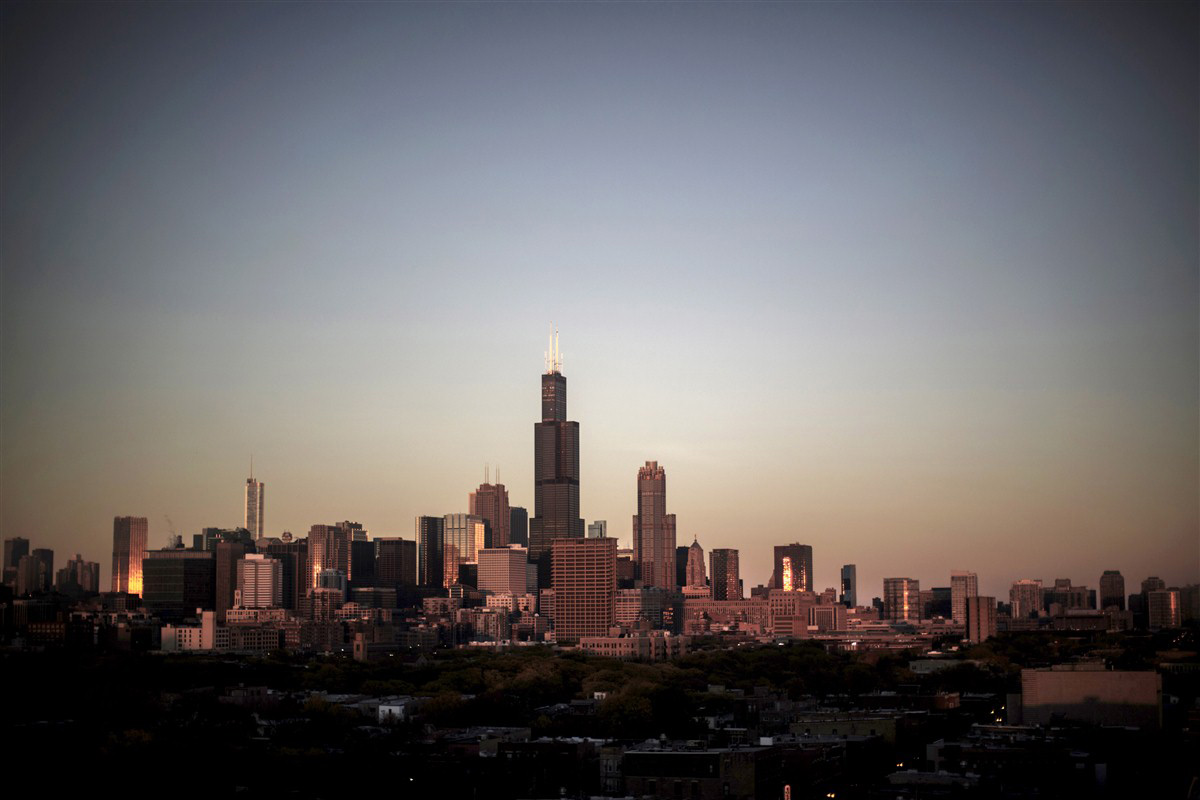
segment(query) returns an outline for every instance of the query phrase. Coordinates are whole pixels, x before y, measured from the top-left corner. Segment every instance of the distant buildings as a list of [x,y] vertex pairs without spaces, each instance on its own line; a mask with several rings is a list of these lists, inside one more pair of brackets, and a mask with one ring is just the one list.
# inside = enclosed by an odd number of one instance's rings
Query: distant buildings
[[1173,628],[1179,628],[1182,624],[1182,613],[1179,590],[1160,588],[1147,593],[1148,622],[1150,629]]
[[237,579],[238,604],[241,608],[254,609],[280,608],[283,600],[283,565],[279,560],[260,554],[248,554],[237,561]]
[[114,517],[113,550],[113,564],[111,576],[111,591],[141,595],[143,586],[142,563],[147,544],[148,532],[148,521],[146,517]]
[[444,530],[444,521],[442,517],[418,516],[415,520],[415,536],[417,543],[417,552],[418,562],[417,577],[418,585],[426,587],[440,587],[444,585],[444,556],[443,552]]
[[597,520],[587,526],[587,538],[607,538],[607,524],[606,520]]
[[517,596],[524,595],[527,590],[527,575],[528,553],[525,547],[514,546],[502,548],[486,548],[478,552],[478,589],[485,592]]
[[306,591],[318,587],[318,574],[325,570],[336,570],[342,574],[347,581],[352,578],[352,564],[351,545],[356,531],[362,532],[362,525],[346,521],[330,525],[317,524],[310,527],[308,538],[308,560],[306,580]]
[[418,555],[417,542],[397,537],[379,537],[374,540],[375,566],[375,586],[385,588],[414,587],[417,583],[417,559]]
[[688,555],[686,565],[686,587],[707,587],[707,581],[703,548],[698,544],[698,540],[694,539],[693,543],[688,549]]
[[951,572],[951,605],[952,621],[956,624],[965,625],[967,617],[967,599],[978,595],[978,581],[976,573],[960,571]]
[[512,544],[528,547],[528,528],[529,518],[527,508],[516,506],[510,506],[510,544]]

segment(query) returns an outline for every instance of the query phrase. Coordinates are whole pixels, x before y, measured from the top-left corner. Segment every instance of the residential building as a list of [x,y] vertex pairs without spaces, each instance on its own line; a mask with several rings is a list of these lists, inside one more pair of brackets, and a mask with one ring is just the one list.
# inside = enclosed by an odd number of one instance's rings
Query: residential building
[[558,539],[552,543],[552,583],[554,594],[554,625],[558,641],[574,641],[585,636],[605,636],[614,623],[615,609],[617,540],[613,538],[597,539]]
[[954,571],[951,575],[951,604],[952,620],[956,625],[966,625],[966,613],[967,599],[978,595],[978,582],[976,572]]
[[1011,618],[1015,620],[1041,616],[1043,609],[1042,599],[1043,595],[1042,581],[1038,579],[1022,579],[1013,583],[1010,589]]
[[280,608],[283,600],[283,566],[281,561],[262,554],[247,554],[237,561],[237,575],[238,607],[246,609]]
[[965,624],[967,629],[966,638],[969,642],[978,643],[995,636],[997,631],[997,610],[996,599],[992,597],[973,595],[966,598]]

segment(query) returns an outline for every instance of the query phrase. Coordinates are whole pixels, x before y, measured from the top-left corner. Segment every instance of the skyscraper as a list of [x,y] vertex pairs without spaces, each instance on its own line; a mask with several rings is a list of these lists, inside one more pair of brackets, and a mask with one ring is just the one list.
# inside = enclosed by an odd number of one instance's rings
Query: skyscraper
[[692,587],[702,587],[707,586],[707,581],[704,560],[704,552],[697,539],[694,538],[693,544],[689,547],[686,565],[686,585]]
[[351,522],[341,522],[334,525],[323,525],[319,524],[311,526],[308,537],[307,566],[303,593],[306,597],[310,590],[318,587],[318,576],[324,570],[337,570],[347,581],[352,578],[352,555],[351,544],[356,530],[361,531],[361,526]]
[[1011,619],[1027,619],[1041,615],[1043,603],[1042,583],[1040,579],[1022,579],[1012,583],[1010,590]]
[[969,642],[978,643],[995,636],[997,631],[997,616],[996,601],[994,597],[980,596],[976,594],[966,598],[965,609],[966,638]]
[[535,424],[535,497],[534,518],[530,520],[529,539],[529,559],[538,562],[538,586],[548,586],[550,582],[550,560],[551,542],[558,539],[583,539],[585,522],[580,518],[579,477],[579,427],[577,422],[567,420],[567,393],[566,380],[561,371],[562,361],[556,332],[546,355],[546,372],[541,377],[542,421]]
[[144,517],[127,517],[114,517],[113,552],[113,562],[111,582],[111,591],[141,595],[143,585],[142,564],[148,537],[148,520]]
[[977,576],[974,572],[954,571],[951,575],[951,607],[952,619],[955,624],[965,625],[967,620],[967,598],[978,596],[978,585]]
[[1123,611],[1126,604],[1124,579],[1119,570],[1105,570],[1099,581],[1100,599],[1099,608],[1103,610],[1111,607],[1115,607]]
[[478,553],[478,589],[485,592],[518,596],[526,594],[528,556],[525,548],[515,546],[506,548],[485,548]]
[[236,578],[240,607],[249,609],[278,608],[282,606],[283,596],[283,565],[280,560],[260,554],[247,554],[236,562]]
[[245,505],[244,526],[255,540],[265,536],[264,515],[265,484],[260,481],[256,481],[253,476],[253,463],[251,460],[251,476],[246,480],[245,493]]
[[813,591],[813,558],[811,546],[794,543],[787,545],[774,546],[774,569],[772,577],[772,587],[786,591]]
[[606,520],[596,520],[587,526],[587,538],[603,538],[607,537],[607,525]]
[[841,599],[843,604],[850,608],[855,608],[857,605],[857,588],[856,565],[852,564],[847,564],[842,567],[841,572]]
[[486,523],[481,516],[460,513],[444,515],[443,520],[443,586],[447,588],[460,583],[459,568],[465,564],[478,564],[478,552],[485,548]]
[[510,539],[509,544],[513,545],[528,546],[528,540],[529,518],[527,509],[519,506],[510,506]]
[[443,587],[444,556],[443,552],[444,522],[443,517],[419,516],[415,518],[415,534],[418,550],[418,585],[428,587]]
[[742,600],[742,594],[739,570],[739,551],[735,549],[718,548],[710,551],[710,574],[713,600]]
[[376,573],[376,586],[387,588],[410,587],[417,585],[417,542],[396,537],[379,537],[374,540]]
[[644,587],[675,589],[676,573],[675,563],[676,522],[674,514],[667,514],[665,510],[665,470],[655,461],[648,461],[638,471],[637,480],[638,514],[633,517],[633,543],[634,559],[639,577]]
[[488,538],[488,547],[508,547],[511,538],[510,534],[511,518],[508,493],[503,483],[490,484],[485,473],[485,482],[479,486],[477,490],[469,494],[468,513],[483,518],[487,524]]
[[554,541],[552,547],[552,571],[554,594],[554,624],[558,641],[575,640],[583,636],[605,636],[615,620],[616,570],[616,538],[595,539],[562,539]]
[[883,618],[893,621],[919,621],[921,617],[921,611],[919,581],[908,578],[884,578]]

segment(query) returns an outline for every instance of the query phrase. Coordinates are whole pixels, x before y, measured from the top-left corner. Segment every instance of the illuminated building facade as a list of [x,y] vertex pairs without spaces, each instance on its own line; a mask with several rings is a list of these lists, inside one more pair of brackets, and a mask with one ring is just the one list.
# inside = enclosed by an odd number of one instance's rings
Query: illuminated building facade
[[895,622],[909,621],[914,622],[919,621],[921,617],[921,611],[919,581],[911,578],[884,578],[883,615],[885,619]]
[[813,573],[813,556],[811,546],[795,543],[785,545],[774,546],[774,568],[772,578],[772,587],[786,591],[813,591],[812,577]]
[[710,573],[712,593],[712,599],[716,601],[737,600],[742,599],[742,593],[739,566],[739,553],[738,549],[717,548],[710,551]]
[[508,494],[505,485],[488,483],[485,476],[485,483],[481,484],[476,491],[469,494],[469,513],[483,518],[487,524],[488,536],[487,546],[496,548],[507,547],[510,543],[510,534],[511,518]]
[[237,583],[239,603],[239,608],[250,609],[278,608],[282,605],[283,593],[283,566],[281,561],[261,554],[248,554],[237,561]]
[[460,566],[477,563],[478,553],[485,548],[486,521],[475,514],[446,514],[443,518],[443,586],[447,588],[460,583]]
[[361,525],[348,522],[341,522],[334,525],[312,525],[308,534],[307,569],[305,591],[306,597],[309,589],[317,588],[319,574],[324,570],[336,570],[342,574],[348,582],[352,577],[352,542],[356,531],[362,531]]
[[643,587],[676,588],[676,522],[674,514],[667,514],[665,510],[665,470],[655,461],[647,461],[637,474],[638,514],[633,517],[633,543],[634,559]]
[[113,550],[113,562],[111,584],[111,591],[141,595],[143,587],[143,576],[142,565],[148,537],[148,521],[146,517],[114,517]]

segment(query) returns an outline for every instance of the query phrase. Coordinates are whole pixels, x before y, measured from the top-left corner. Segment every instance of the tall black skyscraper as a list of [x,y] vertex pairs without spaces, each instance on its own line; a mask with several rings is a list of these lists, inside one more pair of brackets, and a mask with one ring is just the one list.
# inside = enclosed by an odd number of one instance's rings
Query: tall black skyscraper
[[579,514],[579,427],[577,422],[567,420],[566,378],[561,374],[562,361],[556,332],[546,356],[546,372],[542,377],[542,421],[535,424],[535,515],[529,526],[529,559],[538,563],[539,587],[549,587],[551,574],[550,565],[551,541],[558,539],[583,539],[584,523]]

